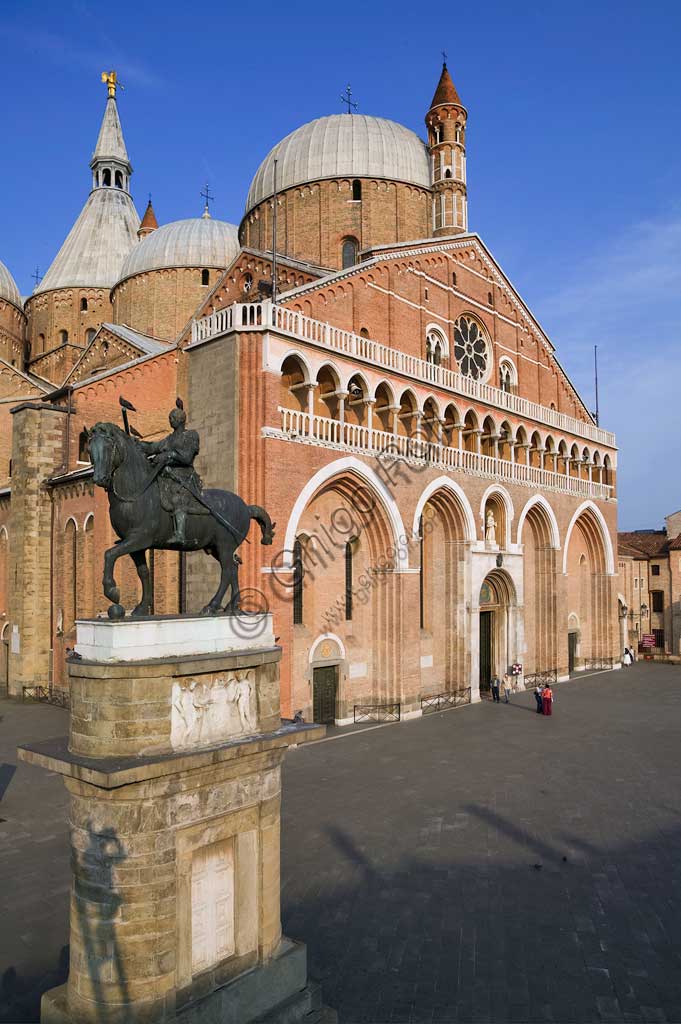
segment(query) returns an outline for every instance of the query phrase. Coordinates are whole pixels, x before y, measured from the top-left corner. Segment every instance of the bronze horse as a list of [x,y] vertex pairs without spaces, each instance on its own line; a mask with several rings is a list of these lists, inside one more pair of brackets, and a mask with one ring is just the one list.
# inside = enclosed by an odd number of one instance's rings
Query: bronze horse
[[94,483],[108,491],[111,523],[120,540],[104,554],[103,592],[112,603],[108,615],[115,619],[122,618],[126,612],[120,604],[120,592],[114,577],[114,565],[122,555],[130,555],[135,564],[142,587],[142,599],[132,612],[134,616],[151,615],[152,596],[150,575],[146,554],[149,549],[203,550],[220,562],[221,574],[218,589],[200,614],[219,615],[226,590],[230,587],[230,599],[225,609],[230,614],[240,609],[237,549],[246,537],[253,518],[260,524],[263,545],[272,544],[274,526],[267,512],[259,506],[249,506],[235,493],[218,489],[205,489],[202,497],[216,514],[188,515],[185,543],[181,545],[168,543],[174,532],[173,516],[162,507],[156,470],[133,437],[112,423],[97,423],[89,433],[88,438]]

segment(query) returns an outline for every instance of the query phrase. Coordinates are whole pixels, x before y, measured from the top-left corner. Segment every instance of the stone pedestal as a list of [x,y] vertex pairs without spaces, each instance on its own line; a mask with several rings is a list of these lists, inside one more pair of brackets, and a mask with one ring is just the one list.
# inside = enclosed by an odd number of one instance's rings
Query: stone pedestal
[[[308,985],[305,947],[282,937],[280,922],[280,811],[281,765],[287,746],[323,736],[321,727],[280,722],[277,648],[266,616],[250,646],[232,642],[239,621],[224,617],[183,638],[185,619],[79,623],[76,651],[84,653],[69,662],[72,708],[70,738],[19,749],[21,758],[62,774],[69,792],[73,876],[70,973],[67,984],[44,995],[41,1021],[78,1024],[180,1021],[187,1024],[334,1020],[322,1007],[318,988]],[[140,642],[140,626],[146,625],[156,641]],[[149,659],[150,648],[162,654]]]

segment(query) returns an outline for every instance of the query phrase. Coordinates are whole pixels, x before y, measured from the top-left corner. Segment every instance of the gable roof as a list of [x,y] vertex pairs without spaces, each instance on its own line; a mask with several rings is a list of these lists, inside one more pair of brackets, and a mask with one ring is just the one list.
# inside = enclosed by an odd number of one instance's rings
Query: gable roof
[[17,378],[17,383],[21,385],[21,390],[25,391],[27,387],[36,389],[46,394],[53,390],[52,384],[37,376],[27,373],[1,358],[0,359],[0,372],[4,375],[9,373]]
[[489,270],[496,286],[505,292],[518,314],[522,325],[537,338],[552,358],[569,390],[588,417],[588,422],[595,423],[593,416],[556,355],[555,347],[529,307],[521,297],[496,259],[477,233],[470,232],[447,237],[429,238],[406,243],[394,243],[364,251],[368,258],[350,267],[329,274],[321,278],[285,292],[279,293],[277,301],[284,304],[309,292],[323,288],[356,275],[361,275],[387,261],[416,257],[436,252],[450,251],[473,246]]
[[[138,352],[140,356],[148,357],[169,350],[173,346],[136,331],[126,325],[119,325],[105,322],[100,325],[95,335],[72,368],[64,382],[64,387],[74,382],[79,384],[90,379],[90,375],[85,376],[82,380],[76,380],[80,371],[85,368],[88,357],[94,350],[99,348],[102,341],[102,334],[110,334]],[[117,368],[113,367],[103,368],[99,365],[91,375],[93,377]],[[124,365],[129,365],[130,359]],[[133,355],[132,360],[138,358]]]

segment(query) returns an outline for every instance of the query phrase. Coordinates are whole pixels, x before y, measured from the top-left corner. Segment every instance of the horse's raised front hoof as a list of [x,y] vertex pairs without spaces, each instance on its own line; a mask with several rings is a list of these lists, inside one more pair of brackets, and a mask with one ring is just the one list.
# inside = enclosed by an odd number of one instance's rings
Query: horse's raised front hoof
[[108,609],[108,617],[112,620],[122,620],[125,616],[125,609],[120,603],[115,603],[110,605]]
[[140,603],[132,610],[131,615],[132,617],[136,617],[147,616],[151,615],[151,609],[148,604]]

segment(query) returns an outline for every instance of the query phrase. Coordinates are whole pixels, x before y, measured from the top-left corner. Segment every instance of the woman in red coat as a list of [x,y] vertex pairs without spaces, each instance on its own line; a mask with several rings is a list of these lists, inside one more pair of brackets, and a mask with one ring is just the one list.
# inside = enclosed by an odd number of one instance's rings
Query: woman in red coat
[[552,714],[553,695],[550,687],[547,683],[543,690],[542,697],[543,712],[544,716]]

